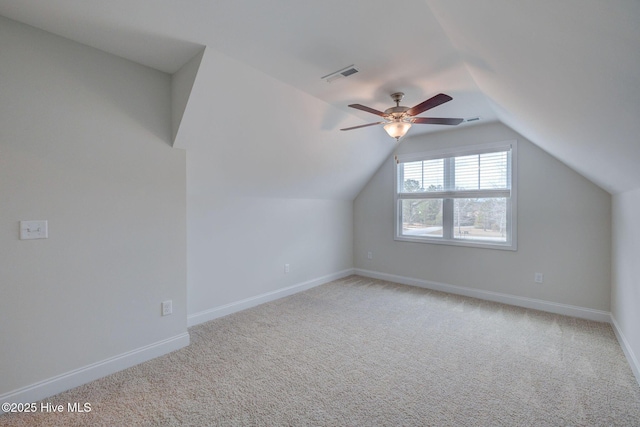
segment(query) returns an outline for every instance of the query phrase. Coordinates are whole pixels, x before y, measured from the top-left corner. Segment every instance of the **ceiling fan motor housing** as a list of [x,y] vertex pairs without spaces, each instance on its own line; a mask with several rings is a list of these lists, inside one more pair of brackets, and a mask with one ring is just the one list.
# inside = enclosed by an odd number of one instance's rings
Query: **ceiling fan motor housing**
[[384,111],[384,114],[388,116],[387,119],[389,120],[398,121],[404,119],[408,119],[405,114],[409,109],[409,107],[402,106],[398,105],[405,95],[401,92],[397,92],[390,95],[394,102],[396,102],[396,106],[389,108]]
[[384,113],[391,116],[398,117],[404,115],[405,112],[409,110],[409,107],[401,106],[395,106],[397,107],[393,107],[386,109]]

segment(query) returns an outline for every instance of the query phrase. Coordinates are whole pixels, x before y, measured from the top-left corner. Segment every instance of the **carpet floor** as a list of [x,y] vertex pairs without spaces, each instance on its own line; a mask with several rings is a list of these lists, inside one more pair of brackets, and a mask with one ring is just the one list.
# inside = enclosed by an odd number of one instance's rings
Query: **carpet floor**
[[350,277],[190,328],[191,346],[46,399],[54,405],[72,402],[90,402],[91,413],[64,413],[8,414],[0,416],[1,426],[214,426],[549,426],[640,426],[640,388],[609,325],[355,276]]

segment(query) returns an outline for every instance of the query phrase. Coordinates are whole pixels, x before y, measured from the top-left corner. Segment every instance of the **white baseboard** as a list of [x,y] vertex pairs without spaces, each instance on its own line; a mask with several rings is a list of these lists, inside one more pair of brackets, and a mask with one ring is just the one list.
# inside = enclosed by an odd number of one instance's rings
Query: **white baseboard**
[[601,322],[609,323],[611,318],[610,313],[604,311],[570,305],[518,296],[482,290],[447,284],[418,279],[361,269],[355,269],[355,274],[367,277],[384,280],[429,289],[491,301],[543,311]]
[[19,403],[29,403],[36,402],[59,393],[103,377],[179,349],[189,345],[190,339],[188,331],[179,335],[147,345],[119,355],[79,368],[34,384],[0,395],[0,402]]
[[635,376],[637,381],[640,386],[640,363],[633,351],[627,340],[621,330],[616,320],[612,314],[610,320],[617,338],[617,339],[621,346],[629,364]]
[[295,285],[241,300],[203,311],[188,315],[187,320],[188,327],[194,326],[221,317],[256,306],[261,304],[279,299],[326,283],[346,277],[355,273],[353,268],[317,278]]

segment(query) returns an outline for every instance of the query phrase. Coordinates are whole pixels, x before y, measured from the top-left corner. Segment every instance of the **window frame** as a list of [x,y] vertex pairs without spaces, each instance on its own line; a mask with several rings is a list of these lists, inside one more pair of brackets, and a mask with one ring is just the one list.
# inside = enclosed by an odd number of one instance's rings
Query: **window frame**
[[[517,140],[509,140],[500,142],[454,147],[445,149],[422,152],[399,154],[394,157],[394,241],[457,246],[517,251]],[[400,172],[399,167],[401,163],[449,158],[502,151],[502,149],[511,151],[509,164],[509,169],[511,176],[511,186],[507,204],[507,217],[508,229],[506,242],[489,242],[485,241],[457,239],[453,238],[454,218],[454,198],[445,196],[454,194],[463,195],[466,190],[447,190],[437,193],[443,197],[427,197],[436,200],[442,200],[442,217],[443,237],[413,236],[402,235],[402,208],[400,207],[402,200],[422,199],[419,192],[407,197],[400,194]],[[489,195],[493,192],[496,196],[504,195],[505,190],[497,190],[487,189],[480,192]],[[480,191],[470,190],[469,195],[476,195]],[[448,179],[445,175],[444,179]]]

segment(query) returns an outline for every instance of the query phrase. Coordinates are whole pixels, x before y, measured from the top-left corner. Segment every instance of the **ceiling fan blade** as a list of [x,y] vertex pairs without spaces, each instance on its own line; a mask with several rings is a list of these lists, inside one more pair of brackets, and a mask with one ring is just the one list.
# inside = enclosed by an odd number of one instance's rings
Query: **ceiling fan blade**
[[419,124],[429,124],[450,125],[457,125],[464,121],[464,119],[458,118],[431,118],[415,117],[411,119],[412,123]]
[[386,122],[377,122],[375,123],[371,123],[363,125],[356,126],[347,128],[339,129],[342,131],[344,131],[356,129],[366,127],[381,124]]
[[415,116],[423,112],[433,108],[449,101],[453,99],[448,95],[441,93],[413,107],[406,112],[410,116]]
[[366,106],[359,104],[350,104],[349,107],[353,108],[367,112],[383,117],[386,117],[386,114],[382,112]]

